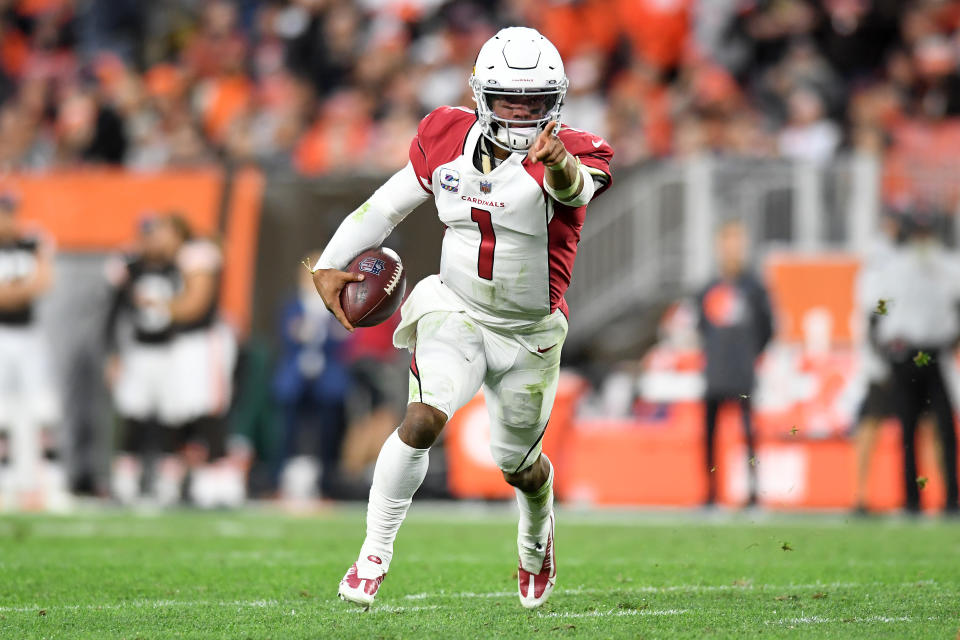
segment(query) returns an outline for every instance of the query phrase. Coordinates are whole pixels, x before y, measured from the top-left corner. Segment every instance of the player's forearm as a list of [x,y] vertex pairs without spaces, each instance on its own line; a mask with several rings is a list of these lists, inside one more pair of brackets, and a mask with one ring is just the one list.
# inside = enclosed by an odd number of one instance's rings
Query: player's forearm
[[117,288],[111,290],[110,300],[110,304],[104,326],[104,345],[108,353],[113,353],[117,351],[118,342],[117,337],[117,330],[120,316],[124,305],[125,295],[123,289]]
[[575,207],[582,206],[588,203],[595,193],[595,185],[587,167],[581,165],[578,159],[568,152],[558,165],[546,166],[544,183],[547,192],[553,199],[562,204]]
[[548,185],[556,191],[561,192],[569,189],[575,184],[578,173],[578,164],[575,157],[567,151],[566,154],[558,164],[546,166],[545,179]]
[[52,254],[48,251],[44,251],[41,256],[37,269],[30,283],[34,297],[41,295],[51,289],[53,285],[54,275],[54,267]]
[[363,251],[380,245],[390,233],[395,225],[371,203],[371,198],[343,220],[336,232],[325,248],[313,269],[334,269],[343,270],[355,256]]
[[344,269],[355,256],[365,250],[380,246],[393,229],[417,206],[429,196],[420,186],[410,163],[395,174],[383,185],[361,206],[345,218],[324,250],[313,269]]
[[39,292],[32,282],[16,282],[0,286],[0,310],[12,310],[24,307],[32,302]]
[[169,311],[170,321],[177,324],[188,324],[200,320],[213,304],[216,293],[216,274],[205,272],[190,273],[186,278],[184,292],[170,302],[168,307]]
[[188,298],[173,301],[169,306],[169,315],[171,323],[182,324],[188,324],[196,321],[200,319],[209,306],[209,301],[199,298]]

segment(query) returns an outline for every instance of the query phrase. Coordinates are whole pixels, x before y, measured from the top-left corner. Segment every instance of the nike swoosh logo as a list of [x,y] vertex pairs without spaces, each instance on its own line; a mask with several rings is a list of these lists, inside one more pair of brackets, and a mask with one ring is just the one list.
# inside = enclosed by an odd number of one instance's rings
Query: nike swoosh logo
[[594,148],[598,148],[603,144],[603,140],[601,139],[595,139],[591,142]]
[[556,344],[544,349],[539,347],[537,348],[537,352],[542,354],[546,353],[552,349],[556,346]]

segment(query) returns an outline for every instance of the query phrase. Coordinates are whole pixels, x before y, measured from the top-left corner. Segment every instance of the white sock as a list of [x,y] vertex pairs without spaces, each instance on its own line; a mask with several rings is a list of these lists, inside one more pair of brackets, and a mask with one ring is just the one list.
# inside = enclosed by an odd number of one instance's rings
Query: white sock
[[219,463],[220,469],[219,505],[224,507],[235,508],[242,506],[246,497],[246,474],[244,469],[234,464],[229,460],[224,460]]
[[[159,505],[163,507],[169,507],[179,503],[181,496],[181,487],[186,470],[182,462],[175,456],[167,456],[158,462],[154,480],[153,493]],[[190,488],[193,492],[193,480]]]
[[139,460],[131,456],[121,455],[116,458],[114,462],[111,479],[111,489],[114,496],[122,505],[131,505],[140,496],[140,485],[142,470]]
[[518,550],[522,567],[532,573],[539,573],[545,556],[546,544],[549,533],[549,517],[553,510],[553,489],[554,469],[548,458],[541,454],[543,458],[549,466],[549,473],[546,481],[535,493],[527,493],[515,488],[520,514],[518,529]]
[[380,557],[382,570],[387,571],[393,555],[393,544],[398,530],[412,501],[412,497],[423,481],[428,467],[428,449],[417,449],[406,444],[399,438],[398,431],[394,431],[385,442],[378,456],[368,502],[366,537],[358,557],[362,560],[372,556]]

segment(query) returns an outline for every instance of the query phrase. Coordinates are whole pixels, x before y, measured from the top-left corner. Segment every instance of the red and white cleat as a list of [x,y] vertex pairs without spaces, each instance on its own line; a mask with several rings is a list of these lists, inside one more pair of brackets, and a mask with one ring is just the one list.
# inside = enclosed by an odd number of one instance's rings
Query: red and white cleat
[[341,600],[348,601],[367,608],[373,603],[379,588],[386,575],[382,568],[382,560],[377,556],[372,555],[357,560],[349,569],[339,585],[338,594]]
[[524,569],[521,561],[518,570],[518,584],[520,604],[524,607],[530,609],[537,608],[547,601],[554,588],[556,579],[556,564],[554,548],[554,518],[551,512],[550,519],[550,528],[545,550],[543,562],[539,573],[532,573]]

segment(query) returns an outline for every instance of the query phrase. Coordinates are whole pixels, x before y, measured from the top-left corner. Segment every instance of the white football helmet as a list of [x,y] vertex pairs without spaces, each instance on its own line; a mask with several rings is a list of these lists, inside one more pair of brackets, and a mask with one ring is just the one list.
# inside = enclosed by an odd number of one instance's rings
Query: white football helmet
[[[509,27],[501,30],[483,45],[479,53],[469,82],[474,94],[482,134],[494,144],[511,152],[526,152],[538,135],[551,120],[559,121],[562,102],[568,86],[562,60],[555,46],[535,29],[523,27]],[[524,119],[514,119],[498,115],[494,111],[494,100],[503,100],[528,113]]]

